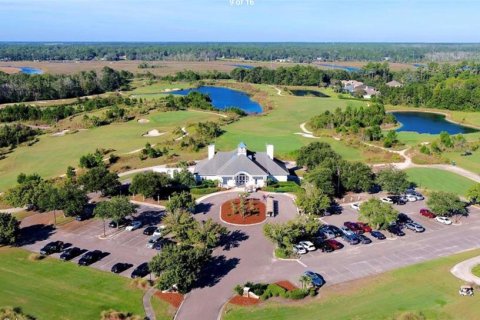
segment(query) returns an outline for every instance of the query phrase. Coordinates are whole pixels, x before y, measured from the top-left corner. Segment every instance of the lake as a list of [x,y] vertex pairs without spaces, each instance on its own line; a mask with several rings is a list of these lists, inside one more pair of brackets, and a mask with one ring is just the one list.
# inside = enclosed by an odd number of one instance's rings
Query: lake
[[19,67],[20,71],[25,74],[31,74],[29,75],[38,74],[43,74],[43,70],[35,68],[29,67]]
[[251,99],[249,95],[241,91],[235,90],[228,88],[223,87],[207,86],[199,86],[201,87],[168,92],[172,94],[185,95],[192,91],[196,91],[207,95],[211,98],[213,106],[218,109],[222,110],[231,107],[236,107],[248,113],[260,113],[263,111],[261,105]]
[[322,97],[329,97],[329,96],[319,91],[308,89],[294,89],[290,90],[293,95],[298,96],[305,96]]
[[238,68],[249,69],[253,69],[254,67],[254,66],[242,64],[235,64],[231,65],[234,66]]
[[361,69],[361,68],[350,66],[337,65],[333,64],[322,63],[318,65],[326,67],[333,69],[337,69],[344,70],[348,72],[353,72],[360,71]]
[[477,132],[477,129],[450,122],[446,120],[445,115],[427,112],[391,112],[402,126],[395,131],[402,132],[413,132],[431,134],[438,134],[444,130],[450,134],[469,133]]

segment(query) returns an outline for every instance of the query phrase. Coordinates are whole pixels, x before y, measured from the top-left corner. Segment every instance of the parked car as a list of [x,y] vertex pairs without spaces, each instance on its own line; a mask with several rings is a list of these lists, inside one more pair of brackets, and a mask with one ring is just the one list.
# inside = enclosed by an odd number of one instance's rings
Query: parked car
[[153,226],[149,226],[147,227],[143,230],[143,234],[146,235],[150,235],[148,236],[154,235],[152,234],[156,231],[157,227]]
[[384,234],[377,230],[372,230],[370,233],[373,237],[379,240],[385,240],[386,238]]
[[417,197],[414,195],[412,194],[408,194],[405,196],[408,202],[413,202],[417,201]]
[[147,262],[144,262],[136,267],[132,272],[131,274],[131,278],[142,278],[149,274],[150,272]]
[[425,228],[419,224],[415,222],[409,222],[411,223],[406,223],[405,225],[407,229],[414,231],[418,233],[424,232],[425,230]]
[[357,226],[362,229],[365,233],[373,231],[372,230],[372,229],[368,224],[361,222],[356,222]]
[[337,227],[333,225],[324,225],[319,229],[322,230],[329,230],[334,233],[335,237],[338,237],[343,235],[343,233],[340,228]]
[[407,201],[406,198],[405,198],[401,196],[391,196],[387,197],[390,198],[392,200],[393,204],[400,205],[405,205]]
[[142,227],[143,223],[142,222],[138,220],[133,220],[135,221],[132,221],[130,225],[127,226],[125,230],[129,231],[133,231]]
[[349,222],[345,222],[344,225],[345,226],[355,233],[358,234],[362,234],[364,232],[362,228],[357,225],[356,223],[347,221]]
[[332,230],[328,229],[324,229],[321,231],[319,231],[318,235],[323,239],[332,239],[336,237],[335,233]]
[[359,235],[358,236],[358,237],[360,241],[360,243],[365,244],[369,244],[373,241],[372,240],[363,234]]
[[334,248],[326,241],[318,241],[320,242],[316,242],[315,245],[317,248],[323,252],[330,252],[334,251]]
[[111,269],[111,272],[116,273],[120,273],[126,270],[132,266],[131,264],[127,263],[117,263],[113,265]]
[[348,236],[355,235],[355,233],[347,227],[344,226],[340,228],[343,234],[343,236],[348,235]]
[[447,225],[451,225],[452,223],[452,222],[448,217],[438,216],[434,219],[437,221],[443,224]]
[[404,236],[405,234],[400,228],[398,225],[390,225],[387,229],[389,232],[397,236]]
[[122,218],[117,221],[113,220],[109,223],[109,227],[112,228],[116,228],[125,225],[129,224],[131,220],[126,218]]
[[303,246],[299,245],[294,245],[292,251],[294,252],[292,253],[303,255],[301,254],[306,254],[307,252],[307,251]]
[[166,227],[162,225],[158,227],[157,227],[153,234],[153,236],[156,236],[161,237],[162,235],[162,233],[165,228]]
[[54,242],[50,242],[40,249],[40,254],[43,255],[49,255],[54,253],[61,252],[64,248],[64,242],[60,241],[52,241]]
[[87,220],[93,217],[93,215],[94,214],[85,212],[80,214],[76,216],[75,215],[75,220],[78,221],[82,221]]
[[81,249],[77,247],[71,247],[67,249],[60,255],[60,259],[66,261],[70,260],[78,256],[83,252],[82,249]]
[[353,203],[349,206],[351,206],[351,208],[355,210],[359,210],[360,208],[361,203]]
[[151,249],[155,248],[157,244],[161,241],[161,237],[156,236],[152,236],[148,241],[146,245],[147,248]]
[[343,244],[338,241],[333,239],[329,239],[329,240],[324,241],[329,244],[334,250],[339,250],[343,248],[344,246]]
[[380,199],[381,201],[385,203],[392,204],[394,203],[392,199],[389,197],[384,197]]
[[420,214],[425,217],[432,219],[436,217],[436,215],[432,212],[430,210],[423,208],[425,209],[420,209]]
[[421,201],[425,199],[423,195],[417,192],[413,195],[416,197],[417,201]]
[[397,223],[402,224],[406,223],[410,223],[414,221],[407,215],[403,213],[399,213],[397,217]]
[[314,244],[310,241],[300,241],[299,244],[300,245],[304,247],[307,251],[312,251],[316,250],[316,248]]
[[87,266],[92,264],[96,262],[102,258],[103,252],[99,250],[94,250],[86,253],[81,257],[78,263],[79,265],[83,266]]
[[343,237],[343,239],[351,245],[356,245],[361,242],[360,241],[360,240],[356,234],[353,233],[349,235],[345,234]]
[[312,271],[306,271],[305,270],[304,275],[311,279],[311,285],[314,287],[318,288],[322,286],[326,283],[323,277],[319,274]]

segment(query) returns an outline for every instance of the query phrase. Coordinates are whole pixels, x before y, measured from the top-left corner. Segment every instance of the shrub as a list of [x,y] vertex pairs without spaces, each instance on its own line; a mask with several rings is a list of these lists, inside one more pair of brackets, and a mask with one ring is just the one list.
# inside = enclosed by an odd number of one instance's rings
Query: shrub
[[242,294],[243,296],[243,286],[239,285],[236,285],[234,288],[234,292],[241,296]]
[[287,290],[283,288],[276,284],[269,284],[264,292],[261,297],[262,300],[266,300],[272,297],[286,297],[287,293]]
[[298,300],[305,298],[309,293],[309,291],[302,289],[294,289],[296,290],[289,291],[287,297],[291,299]]
[[423,320],[427,318],[421,313],[419,313],[407,311],[400,314],[393,318],[395,320]]
[[310,297],[313,297],[317,295],[317,291],[316,289],[312,287],[313,288],[310,288],[308,293]]
[[277,258],[286,259],[290,258],[292,254],[292,251],[290,249],[286,248],[276,248],[275,251],[275,255]]
[[190,191],[192,194],[199,195],[204,195],[212,193],[219,191],[220,191],[220,188],[215,187],[211,188],[211,187],[206,188],[202,188],[194,187],[195,188],[191,188]]
[[116,310],[109,310],[107,311],[103,311],[101,314],[101,320],[140,320],[143,318],[140,316],[131,314],[131,313],[115,311]]
[[268,284],[247,282],[244,286],[245,287],[249,287],[251,292],[253,292],[255,295],[260,296],[264,293],[268,286]]

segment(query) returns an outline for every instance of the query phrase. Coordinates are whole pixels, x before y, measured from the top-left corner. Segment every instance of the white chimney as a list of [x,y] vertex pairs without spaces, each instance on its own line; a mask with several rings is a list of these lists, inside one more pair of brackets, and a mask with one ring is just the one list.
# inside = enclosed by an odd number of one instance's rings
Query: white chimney
[[208,146],[208,158],[209,160],[213,158],[215,154],[215,146],[216,145],[212,144]]
[[274,145],[270,144],[268,144],[267,146],[266,144],[266,149],[268,157],[273,160],[274,158]]

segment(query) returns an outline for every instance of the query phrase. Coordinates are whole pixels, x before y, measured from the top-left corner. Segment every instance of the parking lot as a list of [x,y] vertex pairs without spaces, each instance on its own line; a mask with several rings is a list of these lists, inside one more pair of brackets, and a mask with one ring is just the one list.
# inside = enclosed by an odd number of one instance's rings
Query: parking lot
[[[104,257],[90,266],[105,271],[109,271],[114,264],[119,262],[132,264],[133,266],[119,274],[129,277],[135,267],[144,262],[148,262],[157,252],[156,250],[147,248],[146,244],[150,236],[144,235],[142,230],[148,225],[156,225],[160,223],[163,211],[156,209],[141,206],[137,212],[137,217],[144,222],[144,226],[139,229],[132,231],[127,231],[122,228],[120,229],[110,228],[107,220],[105,229],[107,236],[103,239],[104,226],[102,220],[94,219],[83,221],[74,221],[53,230],[51,234],[47,237],[43,236],[40,232],[36,235],[31,233],[29,237],[39,239],[24,246],[28,249],[35,252],[39,252],[42,247],[49,242],[59,240],[72,246],[78,247],[86,251],[95,250],[100,250],[105,253]],[[22,227],[29,226],[35,230],[35,224],[37,216],[32,216],[22,221]],[[77,263],[80,257],[79,256],[71,260],[71,263]],[[58,258],[60,254],[56,253],[51,255]]]

